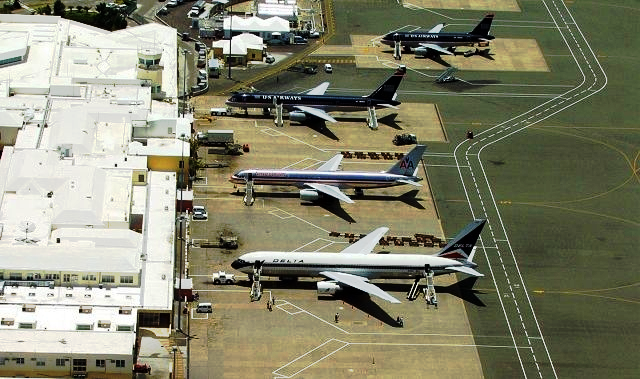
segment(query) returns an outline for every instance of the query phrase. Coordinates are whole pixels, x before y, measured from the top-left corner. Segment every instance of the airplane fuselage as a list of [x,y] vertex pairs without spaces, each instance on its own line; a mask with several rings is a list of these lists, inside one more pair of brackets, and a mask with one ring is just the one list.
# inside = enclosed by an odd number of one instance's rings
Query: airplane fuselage
[[413,176],[407,176],[387,173],[363,172],[335,171],[293,170],[249,169],[237,172],[230,179],[231,182],[237,184],[245,184],[249,173],[255,185],[294,186],[301,188],[307,183],[317,183],[335,186],[341,189],[353,189],[382,188],[406,184],[399,180],[419,182],[421,178]]
[[434,44],[442,47],[465,46],[472,46],[479,43],[494,39],[495,37],[490,35],[486,36],[477,35],[466,33],[432,33],[416,31],[414,32],[394,32],[386,34],[381,41],[384,44],[393,47],[396,41],[400,42],[404,46],[414,48],[420,47],[423,44]]
[[307,106],[324,110],[325,112],[338,111],[346,112],[365,111],[369,108],[374,108],[379,109],[385,107],[380,104],[396,106],[400,104],[400,101],[390,100],[382,100],[356,96],[305,95],[301,94],[263,93],[240,93],[232,96],[226,103],[227,106],[242,108],[275,108],[275,103],[282,104],[284,110],[291,111],[295,111],[297,106]]
[[267,251],[244,254],[230,265],[235,269],[249,275],[253,274],[253,266],[255,261],[262,261],[262,276],[285,277],[323,277],[319,273],[325,271],[347,273],[373,279],[408,279],[423,275],[425,268],[428,264],[435,275],[454,273],[446,267],[462,266],[475,267],[473,262],[463,262],[452,259],[429,255],[403,254],[353,254],[306,252],[279,252]]

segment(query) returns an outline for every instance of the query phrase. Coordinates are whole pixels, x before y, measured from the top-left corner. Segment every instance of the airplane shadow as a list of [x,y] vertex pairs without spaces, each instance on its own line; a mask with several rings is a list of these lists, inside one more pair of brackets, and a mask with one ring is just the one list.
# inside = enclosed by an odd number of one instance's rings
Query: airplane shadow
[[396,119],[398,115],[398,113],[392,113],[378,119],[378,124],[383,124],[397,130],[403,130],[403,128],[397,123]]
[[335,141],[340,141],[339,137],[333,133],[333,131],[326,126],[326,120],[316,119],[318,120],[309,120],[301,124],[308,127],[314,131],[322,135]]
[[[351,196],[358,201],[366,200],[379,201],[399,201],[409,206],[419,209],[426,209],[421,203],[424,199],[416,197],[419,193],[419,189],[414,189],[398,196],[374,195]],[[336,199],[323,198],[315,202],[301,202],[301,206],[318,206],[350,223],[356,223],[357,221],[351,217],[347,211],[342,207],[342,203]],[[290,199],[299,198],[299,194],[291,192],[260,192],[254,191],[254,197],[258,198],[262,196],[271,198]],[[229,194],[240,197],[244,197],[245,193],[238,188]]]
[[[318,296],[318,300],[323,301],[342,301],[386,324],[393,327],[400,327],[397,322],[395,317],[390,315],[375,302],[385,300],[378,300],[374,301],[370,295],[359,290],[347,287],[335,295],[322,296]],[[437,294],[448,294],[459,298],[464,301],[480,307],[487,307],[477,295],[484,293],[480,291],[474,290],[473,287],[478,278],[470,277],[448,286],[435,286],[435,290]],[[317,291],[317,281],[289,281],[267,280],[260,283],[263,285],[263,290],[274,289],[280,289],[284,290],[291,289]],[[407,293],[411,287],[411,283],[375,283],[379,288],[386,292]],[[237,285],[245,287],[248,289],[252,286],[249,280],[237,281]],[[414,301],[422,301],[420,297]],[[404,298],[402,302],[408,302]],[[424,289],[424,281],[422,285]]]
[[355,199],[358,200],[364,200],[387,201],[399,201],[417,209],[425,209],[425,207],[420,203],[423,199],[415,197],[418,195],[419,191],[418,189],[414,189],[407,192],[396,197],[393,197],[381,195],[370,195],[356,196]]
[[456,80],[458,81],[443,83],[436,83],[436,85],[448,90],[455,92],[464,92],[470,90],[475,90],[479,89],[488,85],[496,84],[500,84],[502,81],[494,80],[476,80],[470,81]]

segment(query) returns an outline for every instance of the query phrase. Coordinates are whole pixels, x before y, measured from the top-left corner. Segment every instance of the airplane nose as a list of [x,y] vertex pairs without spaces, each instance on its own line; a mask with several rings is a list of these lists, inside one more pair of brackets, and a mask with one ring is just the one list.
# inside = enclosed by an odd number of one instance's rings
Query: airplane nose
[[231,263],[231,267],[234,269],[238,270],[241,266],[241,264],[237,258],[236,260],[235,260]]

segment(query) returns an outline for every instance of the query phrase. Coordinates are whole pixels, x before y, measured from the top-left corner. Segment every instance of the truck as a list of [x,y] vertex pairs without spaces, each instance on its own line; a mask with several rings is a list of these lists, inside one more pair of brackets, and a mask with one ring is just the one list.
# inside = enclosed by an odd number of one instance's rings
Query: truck
[[196,136],[197,140],[204,146],[226,146],[234,143],[234,130],[209,130],[206,132],[198,132]]
[[404,133],[406,134],[399,134],[394,137],[392,141],[394,145],[399,146],[403,145],[416,144],[417,142],[417,138],[415,134],[408,134]]
[[235,283],[236,279],[234,274],[230,274],[223,271],[219,271],[212,274],[212,280],[214,284],[231,284]]

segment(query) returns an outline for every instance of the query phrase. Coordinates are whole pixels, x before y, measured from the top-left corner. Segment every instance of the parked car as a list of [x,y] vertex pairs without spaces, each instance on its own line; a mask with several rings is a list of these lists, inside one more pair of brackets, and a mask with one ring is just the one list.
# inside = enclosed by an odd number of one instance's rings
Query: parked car
[[212,313],[212,303],[199,303],[196,309],[196,313]]
[[327,73],[332,73],[333,69],[332,70],[332,65],[327,63],[327,64],[324,65],[324,71]]
[[304,44],[308,43],[307,39],[304,38],[300,36],[294,36],[294,43],[297,44]]
[[275,61],[275,57],[273,55],[267,54],[266,54],[265,58],[265,62],[269,64],[274,63]]
[[285,41],[278,39],[271,39],[266,41],[267,45],[277,46],[280,45],[285,45]]
[[193,214],[192,218],[195,220],[207,220],[208,218],[208,214],[205,207],[203,206],[193,206]]
[[309,36],[309,38],[318,38],[320,37],[320,33],[318,31],[312,30],[311,29]]
[[178,4],[177,0],[171,0],[167,2],[166,7],[170,8],[172,7],[176,7]]

